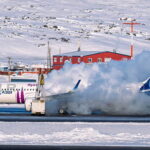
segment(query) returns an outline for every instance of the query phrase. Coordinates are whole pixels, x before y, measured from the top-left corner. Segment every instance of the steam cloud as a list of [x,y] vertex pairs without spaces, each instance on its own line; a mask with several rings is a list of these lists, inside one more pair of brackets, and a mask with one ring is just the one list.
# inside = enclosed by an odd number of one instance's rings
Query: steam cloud
[[110,114],[127,115],[145,115],[150,114],[150,97],[143,93],[139,93],[140,82],[142,82],[147,79],[150,75],[150,52],[144,51],[133,59],[129,61],[128,60],[120,61],[112,61],[106,64],[102,63],[103,64],[84,64],[84,63],[77,65],[72,65],[67,63],[62,70],[58,71],[54,71],[50,74],[46,80],[45,90],[47,95],[62,93],[71,90],[78,80],[81,79],[81,83],[78,90],[74,93],[69,95],[65,102],[59,100],[51,102],[48,105],[49,109],[57,111],[58,105],[60,106],[60,104],[65,105],[65,107],[69,113],[84,114],[90,114],[94,111],[99,110],[102,112]]

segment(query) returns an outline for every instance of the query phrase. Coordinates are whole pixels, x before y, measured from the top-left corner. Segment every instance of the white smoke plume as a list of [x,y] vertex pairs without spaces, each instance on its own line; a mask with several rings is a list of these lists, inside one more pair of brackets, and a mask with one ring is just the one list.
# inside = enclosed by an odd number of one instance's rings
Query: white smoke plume
[[[65,107],[69,113],[85,114],[90,114],[94,111],[99,111],[110,114],[127,115],[145,115],[150,114],[150,96],[143,93],[139,93],[140,83],[147,79],[150,75],[150,52],[144,51],[133,59],[128,61],[129,60],[119,61],[112,61],[106,64],[104,63],[100,64],[94,63],[96,64],[84,64],[84,63],[77,65],[72,65],[67,63],[61,71],[55,71],[51,72],[46,80],[45,90],[47,95],[62,93],[66,92],[72,89],[78,80],[81,79],[81,83],[78,90],[74,93],[69,95],[65,103]],[[50,106],[52,105],[59,105],[63,103],[58,100],[57,102],[50,103],[48,107],[53,108],[57,106]]]

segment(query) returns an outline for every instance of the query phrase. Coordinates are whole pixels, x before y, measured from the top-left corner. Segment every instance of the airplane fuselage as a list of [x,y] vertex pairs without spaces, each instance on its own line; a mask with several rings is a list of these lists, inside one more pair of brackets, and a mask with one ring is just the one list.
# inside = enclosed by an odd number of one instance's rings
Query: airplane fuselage
[[28,99],[31,99],[35,97],[36,95],[37,88],[37,84],[35,83],[0,83],[0,103],[8,103],[12,104],[19,103],[26,103],[24,102]]

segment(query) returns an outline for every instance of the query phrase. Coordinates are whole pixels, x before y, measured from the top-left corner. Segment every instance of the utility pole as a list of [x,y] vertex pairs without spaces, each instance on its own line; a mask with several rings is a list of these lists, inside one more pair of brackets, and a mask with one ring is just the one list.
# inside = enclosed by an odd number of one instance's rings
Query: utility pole
[[122,24],[130,25],[131,41],[130,49],[130,53],[131,59],[134,55],[134,51],[133,38],[134,29],[134,25],[140,25],[140,23],[134,22],[136,20],[134,19],[132,20],[130,21],[132,22],[126,22]]
[[48,47],[47,60],[47,68],[50,69],[51,69],[51,65],[52,67],[51,62],[51,49],[49,45],[49,40],[48,42]]

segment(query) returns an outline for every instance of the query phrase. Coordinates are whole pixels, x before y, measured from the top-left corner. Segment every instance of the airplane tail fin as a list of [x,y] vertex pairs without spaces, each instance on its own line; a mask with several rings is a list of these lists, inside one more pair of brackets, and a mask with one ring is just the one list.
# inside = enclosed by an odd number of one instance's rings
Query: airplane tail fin
[[141,87],[140,89],[140,93],[141,92],[148,93],[146,92],[150,93],[150,78],[148,78]]
[[81,81],[82,80],[78,80],[78,81],[73,89],[74,90],[76,90],[78,87]]

